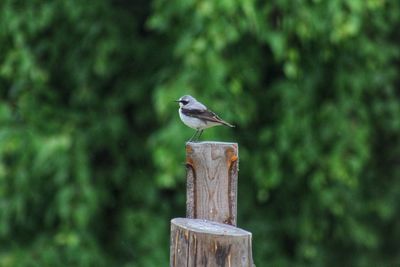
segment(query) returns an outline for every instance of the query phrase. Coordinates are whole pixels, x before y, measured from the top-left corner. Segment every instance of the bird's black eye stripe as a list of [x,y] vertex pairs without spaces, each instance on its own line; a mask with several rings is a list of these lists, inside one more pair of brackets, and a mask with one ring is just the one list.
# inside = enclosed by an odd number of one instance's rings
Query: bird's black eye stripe
[[186,100],[181,100],[180,102],[184,105],[188,104],[190,102]]

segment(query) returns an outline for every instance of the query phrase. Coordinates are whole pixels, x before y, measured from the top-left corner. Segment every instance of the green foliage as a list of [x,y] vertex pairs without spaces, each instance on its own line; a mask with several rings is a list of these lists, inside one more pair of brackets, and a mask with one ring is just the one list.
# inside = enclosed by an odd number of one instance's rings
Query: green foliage
[[0,242],[0,266],[167,266],[169,254],[169,220],[185,213],[184,143],[193,132],[180,123],[174,100],[184,94],[192,94],[227,120],[237,125],[235,129],[215,128],[205,131],[203,139],[237,141],[240,147],[239,208],[239,226],[253,232],[255,265],[260,266],[399,266],[398,241],[400,237],[400,180],[400,96],[399,92],[400,50],[400,2],[392,0],[356,0],[242,1],[224,0],[82,1],[2,0],[0,4]]

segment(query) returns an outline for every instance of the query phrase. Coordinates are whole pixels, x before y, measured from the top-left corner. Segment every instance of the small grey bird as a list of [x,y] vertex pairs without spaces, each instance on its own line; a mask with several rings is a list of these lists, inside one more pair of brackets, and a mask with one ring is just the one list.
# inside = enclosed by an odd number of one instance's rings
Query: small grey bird
[[[180,118],[185,125],[196,130],[195,134],[190,138],[189,142],[193,140],[198,140],[203,132],[204,129],[219,125],[224,125],[229,127],[233,127],[235,126],[226,122],[217,116],[214,112],[210,111],[207,107],[198,101],[193,97],[189,95],[185,95],[175,102],[179,102],[179,114]],[[196,135],[199,135],[195,138],[195,137]]]

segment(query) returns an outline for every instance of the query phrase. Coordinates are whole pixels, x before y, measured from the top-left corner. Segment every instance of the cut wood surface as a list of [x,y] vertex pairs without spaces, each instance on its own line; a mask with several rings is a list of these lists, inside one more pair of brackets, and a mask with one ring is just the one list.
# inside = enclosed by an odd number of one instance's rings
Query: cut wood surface
[[186,147],[187,187],[187,217],[192,218],[205,219],[228,224],[236,226],[237,204],[238,155],[238,147],[237,143],[212,142],[197,142],[199,143],[187,142]]
[[219,267],[253,267],[252,250],[252,237],[251,233],[239,228],[226,224],[200,219],[176,218],[171,220],[170,267],[192,267],[196,266]]

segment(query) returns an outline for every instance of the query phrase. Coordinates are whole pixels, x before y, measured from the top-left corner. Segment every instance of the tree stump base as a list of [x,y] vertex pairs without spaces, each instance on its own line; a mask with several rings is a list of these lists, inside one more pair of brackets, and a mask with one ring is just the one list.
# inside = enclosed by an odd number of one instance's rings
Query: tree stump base
[[252,233],[233,226],[212,221],[198,219],[176,218],[171,220],[171,237],[170,260],[170,267],[190,267],[194,266],[221,267],[253,267],[252,250]]

